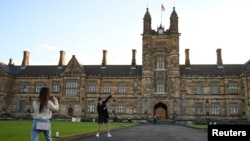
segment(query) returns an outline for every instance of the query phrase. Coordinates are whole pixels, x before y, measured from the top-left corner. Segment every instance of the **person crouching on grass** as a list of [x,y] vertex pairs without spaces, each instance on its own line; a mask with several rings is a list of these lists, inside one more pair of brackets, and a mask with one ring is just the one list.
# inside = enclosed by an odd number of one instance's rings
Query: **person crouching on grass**
[[110,129],[108,119],[109,118],[107,106],[106,104],[111,97],[112,97],[112,92],[103,102],[101,98],[98,98],[97,110],[98,114],[98,128],[97,132],[96,137],[99,137],[101,125],[104,123],[106,124],[107,128],[107,137],[112,137],[112,135],[110,133]]

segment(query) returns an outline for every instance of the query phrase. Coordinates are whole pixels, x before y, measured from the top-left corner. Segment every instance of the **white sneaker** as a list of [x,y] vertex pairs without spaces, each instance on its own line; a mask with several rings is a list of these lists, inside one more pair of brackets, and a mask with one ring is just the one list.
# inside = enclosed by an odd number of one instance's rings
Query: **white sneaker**
[[99,137],[99,133],[98,134],[97,132],[96,137]]
[[107,137],[111,137],[113,136],[109,133],[108,132]]

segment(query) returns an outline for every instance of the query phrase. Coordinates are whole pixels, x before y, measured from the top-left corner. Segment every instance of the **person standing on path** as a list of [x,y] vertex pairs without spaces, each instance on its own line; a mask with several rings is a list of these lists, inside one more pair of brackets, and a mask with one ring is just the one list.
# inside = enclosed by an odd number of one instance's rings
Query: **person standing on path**
[[103,102],[101,98],[98,98],[97,110],[98,114],[98,127],[96,137],[99,137],[101,125],[104,123],[106,124],[107,128],[107,137],[112,137],[112,135],[110,133],[110,129],[108,119],[109,118],[107,106],[106,104],[111,97],[112,97],[112,92]]
[[156,123],[157,119],[156,115],[153,116],[154,126]]

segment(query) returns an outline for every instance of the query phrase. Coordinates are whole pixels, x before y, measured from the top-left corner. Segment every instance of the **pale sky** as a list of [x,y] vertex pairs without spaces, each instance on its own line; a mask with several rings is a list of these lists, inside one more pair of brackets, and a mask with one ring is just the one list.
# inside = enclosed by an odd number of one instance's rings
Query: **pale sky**
[[249,0],[148,0],[66,0],[0,0],[0,62],[7,64],[11,57],[15,65],[21,65],[23,57],[23,51],[30,51],[30,65],[58,65],[59,58],[61,49],[66,52],[66,65],[74,54],[81,65],[100,65],[102,62],[102,51],[107,49],[107,65],[131,64],[132,54],[132,48],[137,50],[136,58],[138,66],[142,64],[142,44],[143,18],[148,6],[152,21],[152,28],[156,30],[161,22],[161,4],[165,5],[165,10],[162,14],[162,23],[165,28],[169,29],[169,19],[174,5],[179,18],[180,46],[180,64],[185,64],[185,49],[190,49],[190,64],[216,64],[216,49],[221,48],[222,52],[222,59],[224,64],[245,64],[250,58],[250,39],[248,34],[250,33],[250,4]]

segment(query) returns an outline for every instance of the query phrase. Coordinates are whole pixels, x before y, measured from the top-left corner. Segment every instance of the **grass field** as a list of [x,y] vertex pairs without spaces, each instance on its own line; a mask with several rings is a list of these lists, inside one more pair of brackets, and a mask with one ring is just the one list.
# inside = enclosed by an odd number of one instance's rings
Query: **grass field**
[[[30,139],[31,130],[32,120],[15,120],[11,121],[0,121],[0,140],[3,141],[29,141]],[[86,133],[96,132],[97,128],[97,123],[89,122],[81,122],[61,121],[53,121],[52,119],[51,123],[52,129],[52,137],[55,137],[56,132],[60,132],[60,138],[66,137],[83,134]],[[111,130],[112,129],[113,129],[121,127],[125,127],[135,125],[134,123],[129,123],[124,122],[120,123],[110,123]],[[42,133],[41,135],[40,133],[39,141],[43,141],[45,140]],[[102,130],[106,130],[106,125],[102,125]]]
[[190,124],[186,126],[188,126],[194,128],[200,129],[203,130],[207,130],[208,129],[208,125],[200,124]]

